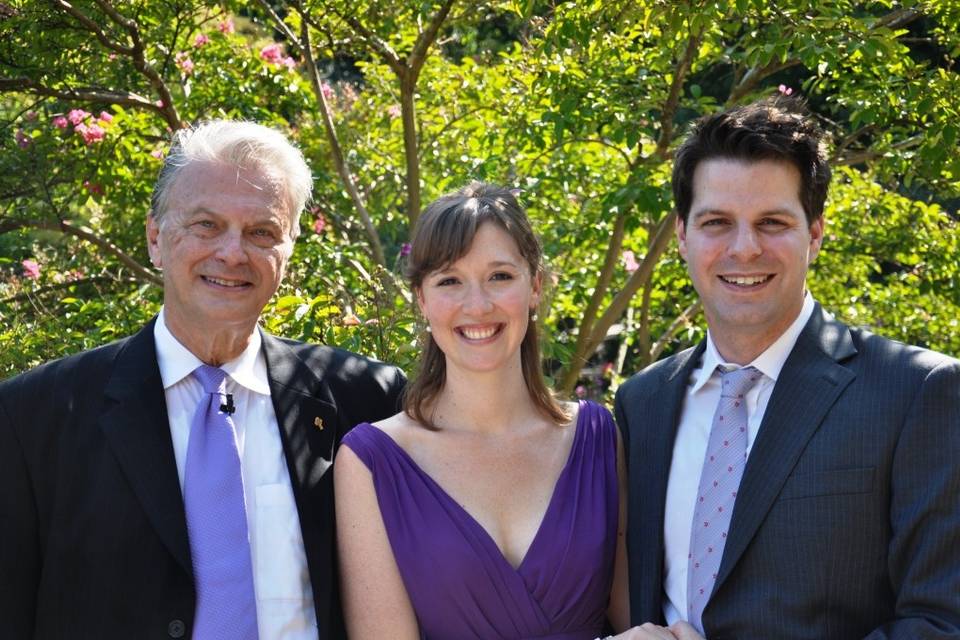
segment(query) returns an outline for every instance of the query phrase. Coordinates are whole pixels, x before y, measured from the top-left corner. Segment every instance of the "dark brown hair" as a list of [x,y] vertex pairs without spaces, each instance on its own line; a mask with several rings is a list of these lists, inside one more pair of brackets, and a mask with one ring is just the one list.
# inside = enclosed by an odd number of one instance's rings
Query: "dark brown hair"
[[692,202],[693,177],[697,166],[702,161],[714,158],[723,158],[748,161],[779,160],[791,163],[798,169],[801,177],[799,198],[809,225],[822,216],[831,174],[822,142],[823,134],[814,120],[809,116],[803,100],[778,96],[716,114],[706,116],[695,122],[688,137],[676,152],[672,176],[672,187],[676,209],[681,220],[686,224]]
[[[479,228],[486,223],[496,224],[514,239],[533,277],[542,276],[543,270],[541,246],[523,210],[513,193],[507,188],[479,182],[473,182],[458,191],[442,196],[429,205],[420,216],[414,229],[411,249],[405,274],[415,294],[421,290],[424,279],[431,273],[448,267],[468,252]],[[436,428],[426,411],[442,389],[446,379],[445,356],[429,333],[423,331],[422,340],[423,347],[418,373],[405,389],[403,410],[408,416],[429,428]],[[571,418],[547,387],[542,374],[536,322],[531,319],[521,345],[521,367],[527,388],[533,402],[542,413],[558,424],[564,423]]]

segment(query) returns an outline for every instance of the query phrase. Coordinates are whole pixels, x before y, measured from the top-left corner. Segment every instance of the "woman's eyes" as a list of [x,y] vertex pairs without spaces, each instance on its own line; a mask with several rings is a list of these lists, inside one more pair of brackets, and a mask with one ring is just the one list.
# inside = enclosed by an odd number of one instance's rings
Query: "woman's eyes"
[[[495,272],[488,278],[492,281],[508,281],[514,279],[514,275],[507,272]],[[446,277],[435,282],[436,286],[449,286],[459,284],[460,280],[454,277]]]

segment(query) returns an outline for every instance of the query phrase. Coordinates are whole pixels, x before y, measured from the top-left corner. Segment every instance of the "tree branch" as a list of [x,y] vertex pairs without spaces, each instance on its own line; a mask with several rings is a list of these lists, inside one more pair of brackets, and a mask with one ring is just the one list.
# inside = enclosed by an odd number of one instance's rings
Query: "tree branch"
[[426,59],[426,55],[429,48],[434,42],[436,38],[440,28],[450,12],[456,0],[445,0],[444,3],[432,18],[427,28],[419,36],[411,52],[408,56],[406,61],[406,65],[416,80]]
[[161,277],[154,272],[146,268],[110,241],[97,235],[88,228],[75,226],[65,221],[52,221],[32,219],[8,220],[0,220],[0,234],[23,228],[31,228],[56,231],[87,241],[115,257],[132,271],[139,280],[161,286],[163,282]]
[[[334,165],[356,209],[367,234],[373,259],[383,270],[388,270],[385,254],[378,233],[367,208],[357,188],[355,178],[346,163],[329,106],[324,95],[322,82],[311,48],[308,23],[301,12],[301,36],[299,41],[311,80],[315,96],[318,101]],[[381,279],[389,291],[390,285],[386,279]],[[265,4],[267,0],[259,0],[261,4]]]
[[106,47],[118,53],[125,55],[133,55],[134,51],[133,47],[126,47],[108,38],[98,24],[65,0],[54,0],[54,4],[62,10],[75,18],[86,29],[95,35],[98,41]]
[[591,297],[581,317],[581,323],[578,329],[578,333],[571,360],[560,382],[559,388],[560,394],[569,394],[576,384],[581,368],[586,365],[589,355],[593,352],[588,347],[594,323],[597,319],[597,313],[610,285],[619,257],[625,231],[626,211],[617,216],[601,269]]
[[[146,59],[144,43],[141,36],[138,24],[134,20],[127,18],[120,14],[112,4],[106,0],[96,0],[96,3],[109,18],[128,31],[134,45],[122,52],[129,56],[138,72],[145,77],[161,100],[159,105],[154,104],[153,109],[164,117],[171,129],[175,130],[181,128],[183,124],[174,105],[172,96],[165,82],[159,74]],[[90,18],[78,12],[66,0],[54,0],[56,7],[71,16],[89,30],[89,25],[83,21],[92,22]],[[135,106],[145,106],[139,103]],[[109,48],[116,50],[105,43]],[[125,104],[120,101],[116,104]]]
[[893,11],[874,22],[870,29],[886,28],[895,29],[902,27],[918,18],[922,17],[922,12],[914,8],[902,8]]
[[649,351],[645,364],[651,363],[658,359],[668,343],[680,329],[690,324],[694,316],[700,311],[702,304],[699,299],[689,305],[671,324],[661,335]]
[[591,352],[598,346],[605,336],[610,326],[623,314],[636,292],[650,280],[656,265],[668,246],[673,234],[676,211],[672,212],[661,219],[652,242],[638,269],[633,273],[624,286],[594,325],[591,336],[586,346],[586,352]]
[[111,276],[94,276],[85,278],[50,284],[0,300],[0,304],[6,304],[23,300],[27,300],[51,291],[69,288],[74,286],[104,282],[133,284],[140,281],[135,278],[124,279]]
[[795,66],[802,62],[798,59],[789,59],[783,62],[778,61],[771,61],[760,68],[754,67],[749,69],[742,77],[732,88],[726,103],[728,107],[733,105],[740,101],[744,96],[755,90],[762,80],[777,72],[790,67]]
[[866,149],[852,152],[847,154],[845,150],[839,150],[835,157],[831,159],[831,164],[840,166],[841,165],[846,166],[867,163],[882,157],[887,153],[891,151],[899,151],[919,146],[923,140],[923,136],[919,134],[890,145],[887,149]]
[[673,123],[685,79],[690,70],[693,61],[699,49],[702,35],[698,33],[690,36],[683,54],[675,67],[673,78],[667,99],[662,109],[660,123],[660,135],[653,156],[663,160],[671,142],[674,127]]
[[6,92],[19,91],[39,96],[57,97],[64,100],[115,104],[127,107],[144,109],[163,114],[162,110],[146,98],[135,93],[95,87],[55,89],[42,85],[29,78],[0,78],[0,93]]

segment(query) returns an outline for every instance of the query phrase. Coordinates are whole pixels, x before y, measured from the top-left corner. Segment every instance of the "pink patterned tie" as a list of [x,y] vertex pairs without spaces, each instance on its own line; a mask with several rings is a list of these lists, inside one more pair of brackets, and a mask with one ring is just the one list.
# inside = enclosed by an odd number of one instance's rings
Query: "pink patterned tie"
[[748,418],[744,396],[762,375],[756,368],[747,367],[726,372],[721,369],[721,396],[714,415],[700,479],[691,532],[687,596],[688,622],[703,634],[702,613],[710,597],[718,572],[734,505],[746,461],[747,428]]

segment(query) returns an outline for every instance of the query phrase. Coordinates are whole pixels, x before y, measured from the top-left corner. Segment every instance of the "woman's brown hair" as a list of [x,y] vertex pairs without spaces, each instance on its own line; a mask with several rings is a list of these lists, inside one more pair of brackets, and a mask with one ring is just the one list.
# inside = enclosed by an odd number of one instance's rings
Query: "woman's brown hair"
[[[510,189],[490,184],[474,182],[455,192],[438,198],[423,211],[416,224],[406,270],[406,275],[415,294],[421,290],[425,277],[438,270],[446,268],[468,252],[478,229],[485,223],[496,224],[514,239],[534,278],[543,274],[542,249],[523,209]],[[436,428],[427,412],[446,382],[445,356],[429,332],[424,332],[422,353],[417,374],[406,388],[403,409],[408,416],[429,428]],[[531,319],[521,345],[521,368],[527,389],[536,407],[546,416],[558,424],[566,423],[570,417],[547,386],[542,373],[536,322]]]

